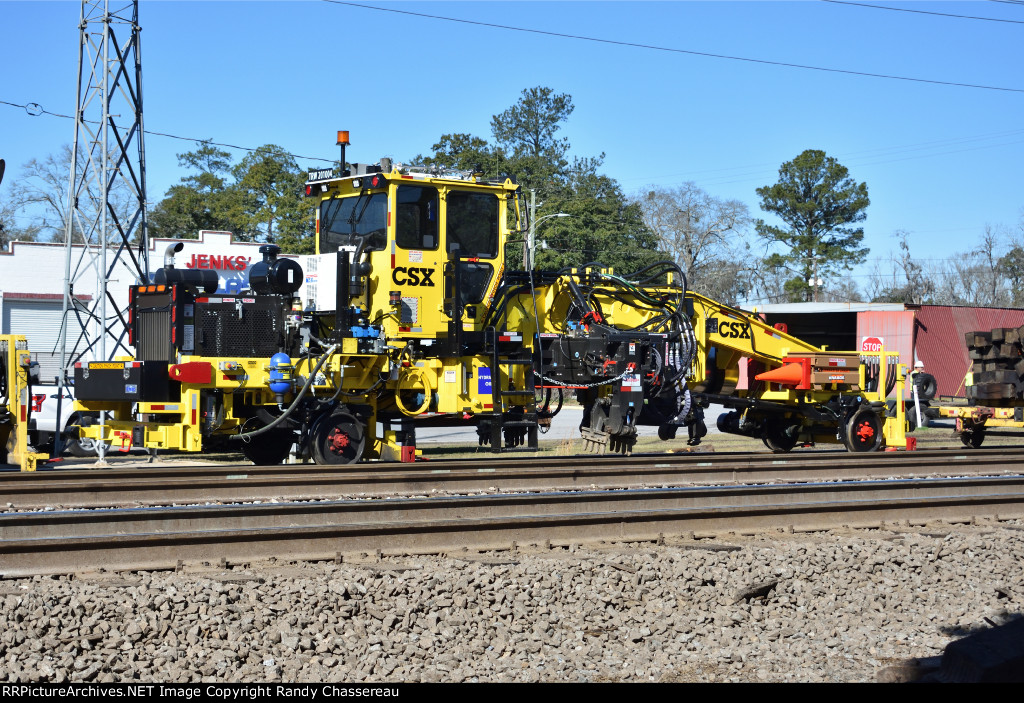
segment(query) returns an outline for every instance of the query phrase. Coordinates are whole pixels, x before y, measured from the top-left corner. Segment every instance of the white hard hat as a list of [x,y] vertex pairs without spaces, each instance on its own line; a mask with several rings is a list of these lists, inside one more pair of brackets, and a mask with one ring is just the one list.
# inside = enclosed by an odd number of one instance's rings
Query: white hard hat
[[924,365],[922,361],[919,360],[915,362],[914,367],[917,368],[924,368]]

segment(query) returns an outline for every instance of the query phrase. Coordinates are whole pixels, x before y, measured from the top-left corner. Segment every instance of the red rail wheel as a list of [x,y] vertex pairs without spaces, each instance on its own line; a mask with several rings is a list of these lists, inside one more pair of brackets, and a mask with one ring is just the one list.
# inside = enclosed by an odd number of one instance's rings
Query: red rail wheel
[[847,424],[846,431],[845,444],[850,452],[868,452],[878,450],[881,446],[884,438],[882,421],[876,412],[867,407],[862,407],[853,414]]
[[365,425],[353,416],[344,412],[338,412],[322,418],[313,432],[311,449],[313,458],[317,464],[334,465],[356,463],[362,459],[366,442]]

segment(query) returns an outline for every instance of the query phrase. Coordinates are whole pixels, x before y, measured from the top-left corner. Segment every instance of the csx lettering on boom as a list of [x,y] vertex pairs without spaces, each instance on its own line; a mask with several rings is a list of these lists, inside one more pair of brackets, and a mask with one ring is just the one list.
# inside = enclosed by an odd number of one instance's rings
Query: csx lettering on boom
[[725,338],[750,339],[750,328],[748,324],[740,322],[721,322],[718,331],[721,337]]

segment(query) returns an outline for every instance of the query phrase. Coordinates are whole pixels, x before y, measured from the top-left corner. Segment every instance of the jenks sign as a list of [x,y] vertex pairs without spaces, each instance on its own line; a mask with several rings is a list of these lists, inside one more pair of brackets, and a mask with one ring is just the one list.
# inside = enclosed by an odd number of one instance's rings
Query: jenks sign
[[185,268],[194,269],[217,270],[226,271],[245,271],[248,267],[252,257],[241,256],[192,254],[189,262],[185,264]]

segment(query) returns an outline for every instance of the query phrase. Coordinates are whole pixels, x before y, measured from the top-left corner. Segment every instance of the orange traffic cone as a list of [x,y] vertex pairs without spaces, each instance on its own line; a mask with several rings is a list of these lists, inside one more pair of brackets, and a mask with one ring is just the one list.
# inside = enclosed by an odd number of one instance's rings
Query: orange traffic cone
[[802,382],[804,374],[803,365],[799,363],[789,363],[779,367],[756,375],[755,380],[764,381],[786,385],[798,385]]

